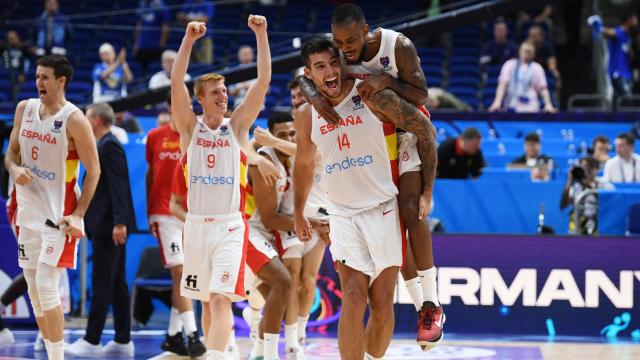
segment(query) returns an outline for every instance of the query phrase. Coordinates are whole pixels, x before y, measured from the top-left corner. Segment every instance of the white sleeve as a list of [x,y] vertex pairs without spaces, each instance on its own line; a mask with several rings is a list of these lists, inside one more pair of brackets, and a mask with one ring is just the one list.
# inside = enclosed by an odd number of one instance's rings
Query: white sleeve
[[610,159],[606,161],[603,172],[603,179],[608,182],[612,182],[611,175],[611,173],[612,159]]

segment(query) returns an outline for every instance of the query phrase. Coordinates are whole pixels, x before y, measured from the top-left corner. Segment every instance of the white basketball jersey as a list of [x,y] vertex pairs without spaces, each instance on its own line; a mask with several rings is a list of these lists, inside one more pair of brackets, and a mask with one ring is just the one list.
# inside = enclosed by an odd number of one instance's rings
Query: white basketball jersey
[[225,118],[220,126],[216,129],[211,129],[199,119],[194,129],[190,143],[187,150],[187,162],[188,210],[190,214],[203,216],[212,215],[224,215],[240,211],[244,213],[245,200],[247,156],[241,149],[232,129],[229,119]]
[[35,230],[45,229],[45,223],[47,219],[56,223],[61,220],[64,215],[69,215],[75,210],[80,192],[77,182],[79,163],[79,157],[76,151],[68,151],[67,127],[69,115],[79,109],[69,101],[54,115],[42,120],[39,113],[42,102],[38,99],[29,99],[25,107],[19,132],[19,141],[22,166],[29,169],[34,178],[28,185],[16,185],[16,200],[18,205],[17,216],[17,225]]
[[[292,180],[293,158],[288,158],[286,166],[281,162],[279,160],[274,149],[270,147],[261,147],[258,151],[258,153],[267,155],[272,162],[276,165],[280,173],[280,177],[276,183],[276,191],[278,212],[289,214],[293,214],[293,193]],[[249,196],[247,209],[246,209],[249,225],[254,228],[267,232],[269,231],[262,224],[259,212],[255,205],[255,201],[253,197],[253,192],[251,192]]]
[[381,33],[381,44],[378,52],[371,60],[362,62],[357,64],[348,64],[341,51],[340,53],[340,57],[343,69],[346,75],[352,78],[363,79],[370,75],[375,74],[386,73],[394,78],[398,78],[398,69],[396,64],[395,47],[397,38],[401,33],[388,29],[380,28]]
[[344,216],[350,216],[375,207],[395,197],[398,192],[395,182],[398,178],[397,149],[397,138],[394,124],[381,122],[362,101],[356,90],[356,86],[360,81],[356,80],[350,92],[335,109],[341,119],[339,126],[329,124],[312,108],[312,130],[311,137],[323,157],[323,172],[322,176],[323,188],[327,190],[330,204],[329,213]]

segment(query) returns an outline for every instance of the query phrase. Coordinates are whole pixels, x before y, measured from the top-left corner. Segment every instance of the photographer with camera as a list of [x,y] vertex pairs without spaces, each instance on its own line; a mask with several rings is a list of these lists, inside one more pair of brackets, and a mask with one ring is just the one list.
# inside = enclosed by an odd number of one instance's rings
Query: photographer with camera
[[[569,232],[578,235],[597,235],[598,229],[597,222],[598,196],[596,192],[589,192],[582,196],[579,195],[586,191],[604,188],[612,188],[611,184],[600,180],[596,177],[599,167],[599,162],[595,159],[591,157],[586,157],[581,159],[578,165],[572,167],[568,174],[567,180],[562,193],[560,207],[563,210],[571,205],[574,205],[570,213]],[[576,211],[578,221],[576,225]]]

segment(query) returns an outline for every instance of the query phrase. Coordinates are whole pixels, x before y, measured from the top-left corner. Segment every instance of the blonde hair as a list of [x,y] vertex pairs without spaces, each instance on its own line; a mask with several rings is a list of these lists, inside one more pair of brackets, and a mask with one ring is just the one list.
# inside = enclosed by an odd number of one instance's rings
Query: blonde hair
[[215,73],[209,73],[201,76],[197,79],[195,80],[194,85],[194,91],[196,96],[201,96],[203,95],[204,87],[207,82],[216,81],[224,81],[225,79],[226,78],[222,75]]

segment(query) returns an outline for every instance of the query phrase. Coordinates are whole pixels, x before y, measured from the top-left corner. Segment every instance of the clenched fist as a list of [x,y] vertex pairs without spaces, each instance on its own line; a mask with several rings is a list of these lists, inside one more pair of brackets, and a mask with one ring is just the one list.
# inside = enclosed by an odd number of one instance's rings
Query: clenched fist
[[185,35],[185,39],[186,38],[192,41],[195,41],[201,38],[206,34],[207,28],[205,22],[193,21],[188,23]]
[[258,15],[250,15],[248,19],[248,25],[250,29],[254,31],[254,33],[265,32],[266,32],[267,28],[267,22],[266,17]]

